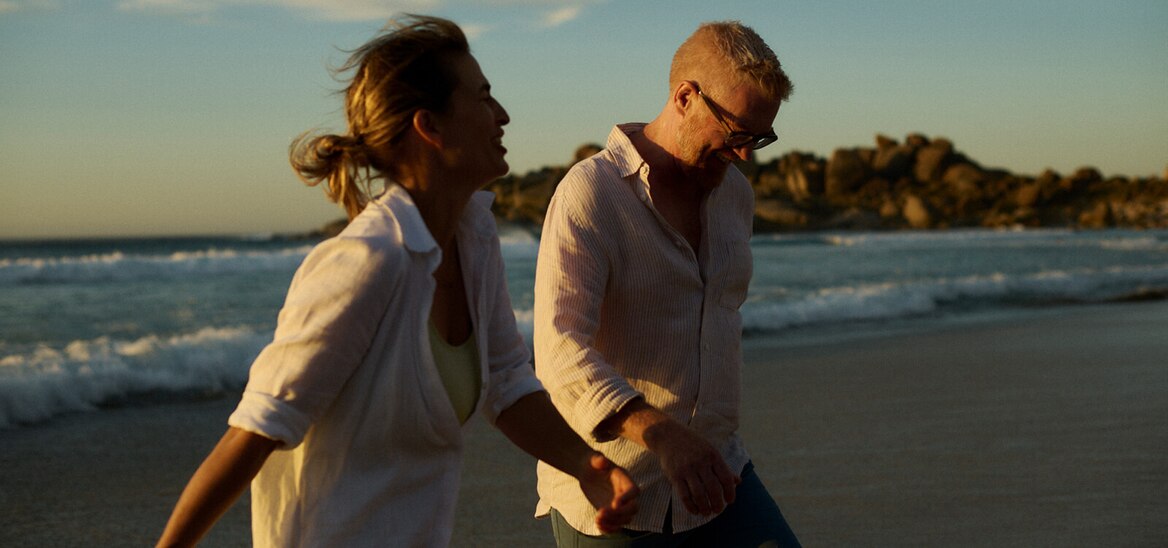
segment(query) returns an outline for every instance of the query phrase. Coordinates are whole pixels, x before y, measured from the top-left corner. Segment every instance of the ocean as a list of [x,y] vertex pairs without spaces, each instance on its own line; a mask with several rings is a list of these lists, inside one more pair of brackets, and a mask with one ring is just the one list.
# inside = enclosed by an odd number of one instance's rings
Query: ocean
[[[279,309],[294,271],[315,242],[253,237],[170,238],[0,242],[0,429],[26,427],[66,413],[189,399],[214,398],[236,393],[246,381],[249,364],[271,338]],[[756,266],[749,296],[742,309],[745,338],[794,337],[874,326],[921,327],[989,314],[1010,315],[1088,303],[1159,299],[1168,297],[1168,231],[958,230],[919,232],[855,232],[757,235],[752,242]],[[521,331],[530,339],[537,236],[520,227],[502,226],[501,237],[514,309]]]

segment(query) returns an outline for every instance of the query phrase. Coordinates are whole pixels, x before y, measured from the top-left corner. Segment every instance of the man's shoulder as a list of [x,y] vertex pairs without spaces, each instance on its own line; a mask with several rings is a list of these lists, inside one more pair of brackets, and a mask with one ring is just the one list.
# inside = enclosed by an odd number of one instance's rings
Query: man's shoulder
[[727,170],[720,187],[725,197],[744,206],[753,207],[754,193],[753,187],[749,179],[735,166],[731,165]]
[[730,165],[727,169],[723,181],[722,185],[736,193],[748,193],[752,194],[753,192],[750,180],[744,175],[738,167],[734,165]]
[[614,161],[610,151],[606,149],[588,158],[582,160],[571,167],[557,186],[556,193],[561,199],[572,198],[593,202],[609,199],[615,194],[619,194],[618,189],[627,188],[628,183],[622,173],[621,165]]

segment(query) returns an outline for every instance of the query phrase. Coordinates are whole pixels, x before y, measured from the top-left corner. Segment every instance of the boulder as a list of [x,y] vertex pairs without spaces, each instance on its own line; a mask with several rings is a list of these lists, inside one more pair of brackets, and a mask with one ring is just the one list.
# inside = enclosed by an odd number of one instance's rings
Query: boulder
[[1014,192],[1012,201],[1015,206],[1021,208],[1031,208],[1039,203],[1041,196],[1041,190],[1040,185],[1036,182],[1026,183],[1019,186]]
[[858,187],[866,178],[869,174],[870,170],[869,166],[864,160],[859,149],[837,149],[827,163],[825,175],[825,193],[830,198],[838,198],[846,196]]
[[945,138],[937,138],[924,147],[918,150],[916,154],[916,161],[913,172],[916,179],[922,182],[934,182],[940,180],[948,164],[953,153],[953,144]]
[[919,149],[929,145],[930,142],[927,136],[917,133],[907,135],[904,143],[914,149]]
[[1079,193],[1085,191],[1092,185],[1103,181],[1102,175],[1096,168],[1090,167],[1082,167],[1069,177],[1065,178],[1060,181],[1060,190],[1072,193]]
[[906,145],[896,145],[878,148],[873,159],[872,166],[874,172],[881,176],[892,180],[896,180],[911,173],[914,156],[914,149]]
[[895,219],[901,217],[901,208],[891,196],[886,196],[882,202],[878,213],[882,219]]
[[775,199],[766,199],[755,202],[755,215],[757,219],[778,227],[791,228],[804,228],[808,226],[809,218],[806,213],[781,200]]
[[601,145],[594,143],[586,143],[576,149],[573,155],[572,165],[590,157],[602,151],[603,147]]
[[1083,228],[1096,229],[1107,227],[1113,225],[1113,218],[1110,206],[1105,202],[1098,202],[1091,209],[1083,211],[1078,217],[1078,225]]
[[905,197],[904,204],[902,208],[902,215],[910,227],[917,229],[921,229],[930,228],[933,224],[933,215],[926,203],[920,197],[910,194]]

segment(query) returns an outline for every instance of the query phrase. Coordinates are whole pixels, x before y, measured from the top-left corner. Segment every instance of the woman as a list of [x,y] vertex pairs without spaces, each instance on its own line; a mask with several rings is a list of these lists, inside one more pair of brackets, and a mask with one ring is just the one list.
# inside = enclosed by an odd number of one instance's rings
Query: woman
[[[533,376],[529,354],[515,326],[488,194],[478,189],[508,171],[501,140],[509,116],[496,101],[458,26],[443,19],[411,15],[356,51],[341,70],[355,70],[346,94],[347,134],[300,138],[292,147],[292,164],[309,185],[327,181],[329,198],[343,205],[352,221],[341,234],[319,245],[307,257],[292,282],[272,343],[256,358],[241,403],[229,419],[230,428],[187,485],[158,544],[193,545],[252,482],[253,539],[257,546],[439,546],[449,544],[460,473],[461,426],[473,412],[480,411],[522,449],[576,477],[599,509],[596,520],[606,530],[618,530],[635,513],[637,489],[625,472],[591,449],[567,427]],[[370,200],[370,179],[385,180],[385,192]]]

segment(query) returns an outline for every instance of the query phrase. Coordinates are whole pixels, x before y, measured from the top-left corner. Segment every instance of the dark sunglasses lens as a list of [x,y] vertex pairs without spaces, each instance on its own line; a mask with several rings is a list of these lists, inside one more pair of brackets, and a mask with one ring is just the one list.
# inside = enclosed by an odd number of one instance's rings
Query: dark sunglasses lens
[[754,147],[755,137],[751,135],[743,134],[731,134],[724,139],[724,145],[730,148],[740,148],[746,146]]
[[724,141],[725,146],[732,148],[750,147],[757,150],[773,143],[777,140],[777,136],[773,134],[758,136],[736,133],[728,136]]
[[767,146],[777,141],[778,137],[774,133],[769,135],[761,136],[756,139],[751,147],[756,150]]

